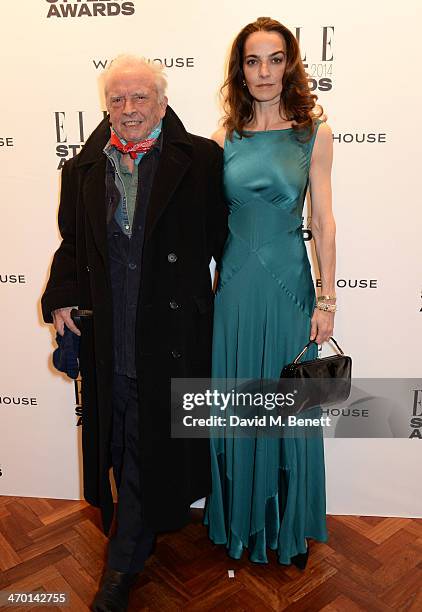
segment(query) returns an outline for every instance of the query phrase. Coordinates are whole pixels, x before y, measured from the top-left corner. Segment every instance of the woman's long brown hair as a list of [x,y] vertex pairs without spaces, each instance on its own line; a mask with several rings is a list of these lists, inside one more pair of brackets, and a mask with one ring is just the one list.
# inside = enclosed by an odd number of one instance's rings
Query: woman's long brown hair
[[284,38],[286,46],[286,66],[283,78],[283,84],[280,102],[280,108],[285,114],[288,119],[294,122],[292,126],[295,130],[308,132],[310,138],[313,132],[315,119],[323,114],[322,107],[316,105],[317,96],[310,92],[307,76],[301,59],[299,46],[295,37],[290,30],[279,22],[268,17],[260,17],[256,21],[245,26],[236,37],[233,43],[229,59],[227,77],[221,89],[225,113],[223,124],[230,139],[235,131],[241,136],[245,136],[244,129],[254,118],[254,100],[247,88],[243,85],[244,79],[243,64],[244,48],[247,37],[251,34],[258,31],[277,32]]

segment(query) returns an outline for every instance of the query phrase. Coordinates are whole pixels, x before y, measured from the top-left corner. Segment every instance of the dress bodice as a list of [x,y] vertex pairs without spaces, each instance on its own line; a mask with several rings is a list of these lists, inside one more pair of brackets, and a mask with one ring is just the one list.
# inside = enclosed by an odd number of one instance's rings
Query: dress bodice
[[235,134],[232,140],[226,139],[224,151],[224,189],[230,212],[228,224],[229,232],[221,265],[219,281],[219,291],[242,268],[253,260],[257,260],[277,282],[289,287],[297,300],[309,310],[312,306],[314,293],[309,262],[302,232],[302,218],[304,201],[308,185],[311,156],[317,130],[306,140],[303,135],[290,128],[282,130],[247,132],[247,137],[241,138]]
[[[224,180],[225,194],[229,204],[230,212],[234,213],[245,206],[258,209],[256,214],[250,213],[249,220],[255,224],[264,225],[275,223],[280,229],[291,230],[301,226],[303,205],[308,183],[311,154],[319,121],[310,140],[304,140],[303,135],[292,128],[279,130],[248,132],[241,138],[235,133],[232,140],[226,139],[224,150]],[[263,207],[268,209],[265,213]]]

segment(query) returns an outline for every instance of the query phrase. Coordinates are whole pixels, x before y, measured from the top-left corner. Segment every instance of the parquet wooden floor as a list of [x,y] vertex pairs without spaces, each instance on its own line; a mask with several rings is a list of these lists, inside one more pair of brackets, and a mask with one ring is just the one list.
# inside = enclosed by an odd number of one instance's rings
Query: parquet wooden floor
[[[303,612],[385,612],[393,610],[415,612],[422,612],[422,520],[392,518],[329,516],[328,521],[330,536],[328,544],[311,543],[310,558],[304,573],[294,567],[280,566],[272,553],[269,565],[262,566],[250,563],[246,557],[239,562],[226,557],[224,548],[211,545],[201,521],[202,511],[194,510],[191,524],[179,532],[160,536],[154,556],[150,558],[131,596],[130,610],[148,612],[204,611],[223,612]],[[70,592],[70,605],[65,607],[6,606],[0,609],[22,612],[33,610],[62,610],[81,612],[88,611],[102,571],[107,541],[100,528],[98,512],[83,502],[26,498],[0,497],[0,590],[62,592]],[[235,571],[234,578],[228,576],[229,568]]]

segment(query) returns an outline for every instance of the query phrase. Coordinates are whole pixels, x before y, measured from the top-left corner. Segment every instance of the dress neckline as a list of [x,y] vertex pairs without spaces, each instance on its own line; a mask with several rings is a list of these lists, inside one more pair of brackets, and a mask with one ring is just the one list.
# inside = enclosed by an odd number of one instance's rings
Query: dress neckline
[[274,132],[289,131],[295,129],[292,127],[288,128],[277,129],[263,130],[243,130],[243,132],[248,133],[265,133]]

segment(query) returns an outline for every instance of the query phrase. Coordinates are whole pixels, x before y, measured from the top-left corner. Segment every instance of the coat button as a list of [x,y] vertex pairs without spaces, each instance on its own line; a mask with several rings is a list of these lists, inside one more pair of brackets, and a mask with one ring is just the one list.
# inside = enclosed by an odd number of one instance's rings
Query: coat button
[[169,263],[175,263],[177,260],[177,255],[174,253],[169,253],[167,257]]
[[137,266],[136,263],[130,262],[128,265],[129,269],[131,270],[135,270]]
[[90,272],[90,268],[87,264],[86,269],[87,270],[85,271]]
[[180,352],[178,350],[174,349],[171,352],[172,357],[176,359],[181,357],[182,356]]
[[169,305],[172,310],[175,310],[179,308],[179,304],[175,301],[174,300],[170,301]]

